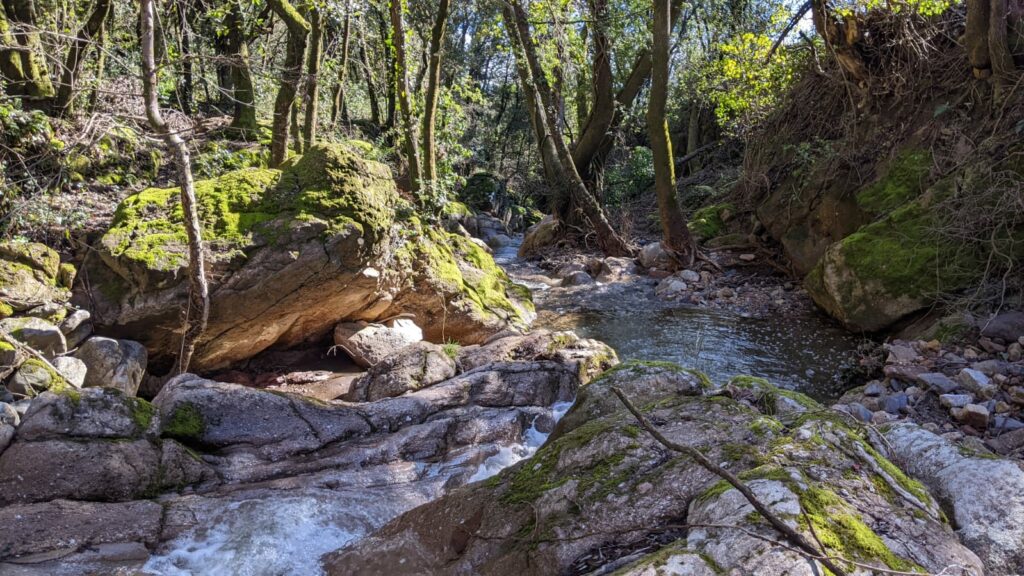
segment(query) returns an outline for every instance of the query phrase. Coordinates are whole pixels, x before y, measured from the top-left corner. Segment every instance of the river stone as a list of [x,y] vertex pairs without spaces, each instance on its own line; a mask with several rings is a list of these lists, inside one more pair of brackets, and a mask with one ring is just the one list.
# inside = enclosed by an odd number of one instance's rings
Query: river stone
[[461,347],[456,354],[456,363],[464,373],[494,363],[521,361],[550,360],[568,364],[578,374],[582,384],[588,383],[595,377],[618,363],[618,358],[613,349],[601,342],[590,339],[584,339],[569,331],[534,330],[525,335],[515,334],[497,338],[487,344]]
[[952,379],[941,373],[923,373],[916,376],[917,381],[936,393],[941,395],[945,394],[949,394],[955,391],[959,386]]
[[1010,311],[998,315],[986,322],[982,324],[981,335],[991,338],[999,338],[1008,343],[1016,342],[1019,338],[1024,337],[1024,311]]
[[64,378],[66,382],[77,388],[81,388],[84,384],[87,372],[87,368],[84,362],[77,358],[69,356],[61,356],[54,359],[51,363],[60,375]]
[[988,376],[981,372],[970,368],[966,368],[961,370],[957,376],[957,380],[962,387],[976,395],[986,398],[990,398],[999,388],[992,384]]
[[644,268],[669,270],[677,266],[676,262],[669,252],[665,250],[660,242],[653,242],[645,245],[641,250],[638,260]]
[[563,286],[578,286],[594,284],[594,280],[587,272],[580,270],[571,273],[563,278],[560,285]]
[[67,344],[64,336],[56,326],[44,319],[29,317],[19,317],[0,320],[0,331],[7,332],[13,337],[48,357],[63,354],[67,351]]
[[525,258],[536,255],[543,249],[555,244],[559,238],[559,225],[557,220],[551,215],[546,215],[542,220],[531,226],[525,231],[523,242],[520,246],[518,253],[518,257]]
[[30,397],[35,396],[53,387],[59,387],[62,383],[60,377],[38,359],[32,358],[22,363],[22,364],[11,378],[6,383],[7,388],[12,393]]
[[401,318],[392,320],[384,324],[369,324],[364,322],[339,324],[334,331],[334,343],[349,355],[356,364],[363,368],[370,368],[405,347],[423,339],[423,332],[412,320]]
[[636,265],[633,259],[624,257],[608,257],[602,260],[600,272],[597,279],[603,283],[608,283],[618,281],[624,279],[637,273]]
[[105,387],[114,388],[129,396],[135,395],[144,376],[147,365],[147,351],[140,343],[129,340],[118,340],[98,336],[94,336],[85,341],[74,355],[87,366],[87,370],[84,387]]
[[345,399],[353,401],[373,401],[401,395],[408,391],[425,388],[455,376],[456,370],[456,363],[441,346],[427,342],[417,342],[400,349],[376,364],[354,383],[353,389]]
[[971,394],[942,394],[939,398],[941,405],[948,408],[962,408],[973,402],[974,398]]
[[977,404],[967,404],[955,415],[960,422],[965,425],[970,426],[976,430],[983,432],[988,428],[990,412],[985,406]]
[[660,281],[655,288],[655,292],[659,297],[666,298],[670,298],[675,297],[688,290],[688,285],[677,276],[670,276]]
[[925,483],[953,512],[952,520],[965,544],[985,562],[987,573],[996,576],[1024,573],[1024,524],[1018,520],[1024,516],[1024,471],[1018,461],[977,457],[965,452],[945,439],[910,423],[898,423],[883,433],[887,441],[884,446],[876,446],[881,451],[891,450],[891,456],[911,474]]
[[696,283],[701,281],[701,275],[695,271],[686,269],[679,272],[678,275],[683,281],[690,283]]
[[59,327],[61,331],[65,336],[68,349],[73,349],[77,347],[87,338],[91,335],[93,329],[91,319],[91,314],[86,310],[76,310],[61,322]]

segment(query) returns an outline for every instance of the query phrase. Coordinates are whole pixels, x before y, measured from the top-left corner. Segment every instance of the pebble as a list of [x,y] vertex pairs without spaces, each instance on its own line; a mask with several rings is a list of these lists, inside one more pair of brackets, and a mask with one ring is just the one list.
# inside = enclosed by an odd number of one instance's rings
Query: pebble
[[1016,386],[1009,388],[1008,393],[1011,402],[1020,405],[1024,405],[1024,387],[1019,386]]
[[975,360],[979,358],[978,352],[974,349],[970,347],[964,350],[963,356],[965,359],[970,361]]
[[872,411],[868,410],[864,405],[854,402],[849,405],[850,413],[856,419],[866,423],[872,422],[873,415]]
[[997,390],[997,386],[993,385],[988,376],[977,370],[970,368],[963,368],[957,376],[957,381],[966,389],[971,392],[986,398],[990,398]]
[[909,400],[907,394],[901,392],[887,397],[884,402],[884,411],[890,414],[898,414],[907,410],[909,406]]
[[990,411],[984,406],[977,404],[969,404],[959,410],[957,419],[963,424],[971,427],[979,431],[985,431],[988,427]]
[[969,394],[944,394],[939,397],[941,405],[947,408],[962,408],[973,402],[974,400],[973,396]]
[[998,432],[1009,432],[1021,429],[1024,429],[1024,422],[1015,418],[1013,418],[1002,416],[995,416],[993,420],[993,427]]
[[1007,357],[1009,361],[1014,362],[1019,362],[1024,356],[1024,345],[1016,341],[1007,348]]
[[742,261],[747,262],[751,262],[755,260],[756,256],[753,254],[741,254],[737,257]]
[[895,364],[911,364],[915,362],[920,358],[918,353],[910,346],[892,344],[887,346],[889,353],[887,360],[888,363]]
[[683,270],[678,274],[680,278],[686,282],[695,283],[701,281],[701,275],[695,271],[689,270]]
[[865,387],[864,391],[864,395],[874,397],[882,396],[886,392],[886,388],[881,382],[877,381],[873,381],[868,383]]

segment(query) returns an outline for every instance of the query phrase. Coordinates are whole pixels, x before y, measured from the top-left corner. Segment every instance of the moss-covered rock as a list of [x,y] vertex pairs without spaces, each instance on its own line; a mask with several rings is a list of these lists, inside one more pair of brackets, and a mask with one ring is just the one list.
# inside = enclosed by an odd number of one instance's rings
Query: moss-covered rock
[[735,209],[733,205],[729,203],[721,203],[706,206],[695,211],[688,220],[688,225],[693,235],[699,240],[707,240],[719,236],[725,232],[725,217],[730,213],[734,213]]
[[16,311],[24,311],[47,303],[68,301],[70,294],[68,290],[58,282],[61,264],[59,255],[53,250],[42,244],[11,241],[0,242],[0,317],[9,316]]
[[502,189],[502,182],[492,174],[484,172],[478,172],[469,177],[459,194],[459,199],[472,209],[480,211],[488,211],[492,209],[496,200]]
[[[952,563],[980,572],[980,563],[939,516],[933,504],[921,508],[889,485],[892,475],[881,483],[889,489],[882,493],[874,472],[885,458],[866,451],[860,434],[818,406],[788,426],[758,410],[758,403],[704,394],[703,379],[671,364],[626,363],[583,388],[577,404],[534,456],[485,481],[458,489],[442,499],[410,511],[354,545],[327,557],[328,574],[340,574],[355,564],[373,572],[402,574],[448,572],[510,575],[534,572],[540,566],[550,573],[620,567],[623,574],[656,574],[649,568],[682,564],[684,555],[700,557],[700,566],[723,573],[754,574],[810,573],[804,555],[764,544],[765,538],[779,539],[776,532],[731,485],[684,455],[669,451],[641,429],[611,390],[621,388],[667,439],[692,446],[742,479],[767,507],[813,542],[819,540],[827,552],[867,566],[886,569],[937,571]],[[650,533],[669,536],[658,541],[665,547],[631,565],[619,562],[650,543]],[[763,391],[780,392],[766,382],[749,379],[735,382]],[[671,532],[678,524],[689,524],[687,531]],[[465,537],[466,529],[488,538]],[[717,526],[739,526],[742,530],[713,528]]]

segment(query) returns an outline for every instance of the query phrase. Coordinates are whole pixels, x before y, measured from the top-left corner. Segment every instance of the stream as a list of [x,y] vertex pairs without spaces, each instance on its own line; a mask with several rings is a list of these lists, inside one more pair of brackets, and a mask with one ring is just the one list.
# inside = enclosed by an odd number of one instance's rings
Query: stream
[[[518,444],[499,447],[476,466],[458,458],[446,463],[413,463],[401,472],[361,470],[340,471],[341,479],[325,490],[316,478],[296,478],[297,485],[285,490],[258,490],[222,497],[203,498],[189,513],[204,516],[200,526],[163,545],[161,554],[152,556],[143,568],[143,573],[178,576],[231,574],[261,576],[322,574],[319,557],[363,537],[405,511],[442,496],[460,471],[471,481],[481,481],[533,454],[549,436],[531,426]],[[552,287],[536,280],[543,270],[516,257],[518,242],[498,250],[494,257],[514,279],[532,288],[538,313],[534,327],[575,331],[582,336],[601,340],[613,347],[622,359],[666,360],[705,372],[718,384],[739,373],[766,378],[778,385],[804,392],[824,401],[841,395],[837,375],[861,341],[818,315],[770,319],[746,317],[740,314],[679,305],[656,298],[651,280],[639,276],[622,283],[589,285],[569,288]],[[560,403],[549,408],[555,421],[571,407],[571,403]]]

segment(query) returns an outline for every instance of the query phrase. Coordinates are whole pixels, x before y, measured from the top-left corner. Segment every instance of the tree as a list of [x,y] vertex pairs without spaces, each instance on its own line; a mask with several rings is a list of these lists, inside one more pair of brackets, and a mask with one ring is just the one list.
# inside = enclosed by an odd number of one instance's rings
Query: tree
[[345,102],[345,92],[349,62],[349,50],[351,26],[351,17],[350,8],[346,2],[345,14],[342,32],[341,47],[341,56],[339,64],[338,80],[335,86],[332,100],[331,119],[331,124],[335,126],[339,118],[344,119],[346,115]]
[[74,94],[85,54],[93,41],[102,34],[103,29],[112,12],[113,6],[113,0],[97,0],[93,10],[85,25],[79,31],[69,50],[53,106],[54,115],[66,116],[72,111]]
[[286,52],[280,85],[274,104],[270,157],[269,166],[278,167],[287,157],[290,118],[302,72],[302,66],[310,25],[288,0],[268,0],[269,5],[273,11],[284,23],[287,29],[287,43]]
[[391,31],[391,43],[393,51],[396,95],[401,116],[403,132],[402,136],[409,169],[410,187],[413,192],[419,191],[421,184],[421,173],[419,161],[419,155],[408,82],[408,68],[405,49],[405,32],[403,22],[404,0],[389,0],[390,5]]
[[654,163],[655,185],[659,214],[663,235],[663,244],[668,251],[688,258],[686,265],[692,264],[695,251],[695,247],[677,200],[672,145],[666,115],[666,109],[668,92],[671,22],[669,0],[653,0],[653,34],[651,85],[647,114],[647,126]]
[[188,241],[190,297],[185,315],[182,345],[178,361],[177,372],[182,373],[187,371],[197,343],[206,328],[209,312],[209,290],[205,275],[204,253],[190,158],[186,144],[176,132],[172,132],[162,117],[158,101],[158,82],[154,43],[154,0],[141,0],[140,15],[140,36],[143,88],[147,117],[152,128],[161,136],[170,152],[176,166],[184,224]]
[[603,209],[581,178],[559,127],[557,104],[539,59],[529,27],[527,15],[518,0],[512,0],[505,5],[504,14],[510,40],[515,49],[517,58],[524,58],[526,65],[520,72],[524,91],[530,91],[533,102],[532,108],[536,118],[534,129],[542,147],[552,147],[557,158],[557,164],[545,167],[553,173],[555,179],[551,184],[557,189],[564,190],[575,206],[579,207],[596,236],[599,247],[606,255],[613,256],[629,255],[633,252],[609,223]]
[[4,73],[6,90],[13,95],[22,97],[26,107],[45,108],[55,94],[48,70],[42,55],[43,50],[41,44],[37,24],[35,0],[1,0],[0,5],[0,40],[3,40],[3,46],[0,50],[0,62],[4,63],[0,70]]
[[229,67],[233,113],[231,127],[245,134],[254,133],[258,128],[255,101],[256,95],[249,63],[248,43],[252,34],[247,27],[238,1],[232,1],[225,20],[226,36],[226,45],[231,62]]
[[441,74],[441,64],[445,29],[451,0],[439,0],[439,4],[431,35],[429,47],[429,62],[427,76],[427,85],[422,122],[423,177],[424,182],[433,183],[437,178],[435,128],[435,120],[437,112]]
[[307,77],[303,108],[304,115],[303,134],[303,149],[308,149],[315,143],[318,117],[318,94],[320,65],[323,40],[323,17],[321,9],[316,6],[312,6],[309,13],[311,28],[309,47],[309,54],[307,60]]

